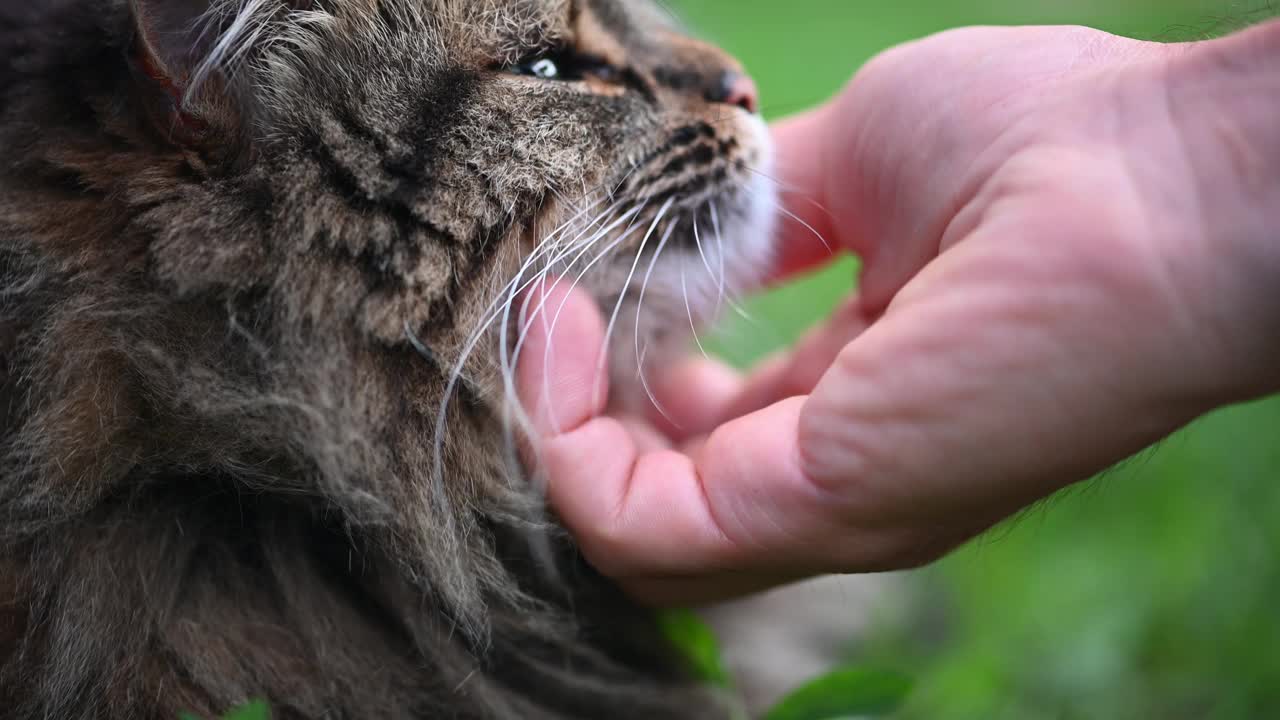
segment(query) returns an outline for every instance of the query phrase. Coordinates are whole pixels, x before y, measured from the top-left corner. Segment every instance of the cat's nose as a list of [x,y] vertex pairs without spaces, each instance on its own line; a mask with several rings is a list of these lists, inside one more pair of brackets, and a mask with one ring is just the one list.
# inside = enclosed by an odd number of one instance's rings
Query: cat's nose
[[709,95],[708,99],[714,102],[734,105],[754,114],[758,111],[758,91],[755,83],[749,75],[735,71],[727,71],[721,74],[717,87]]

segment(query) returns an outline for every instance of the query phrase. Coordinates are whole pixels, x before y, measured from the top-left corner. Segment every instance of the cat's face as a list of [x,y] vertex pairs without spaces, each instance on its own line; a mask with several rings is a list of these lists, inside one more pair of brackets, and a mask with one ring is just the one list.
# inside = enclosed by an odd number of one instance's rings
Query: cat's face
[[[0,231],[23,237],[41,266],[97,281],[82,285],[85,306],[100,306],[102,297],[124,298],[153,320],[66,331],[131,358],[143,346],[159,348],[122,371],[114,359],[101,383],[175,406],[149,408],[144,415],[188,423],[190,445],[157,440],[170,465],[224,462],[219,437],[235,437],[239,465],[265,462],[292,447],[291,465],[344,486],[352,476],[387,480],[361,498],[423,492],[423,467],[447,471],[457,484],[431,488],[454,496],[438,507],[474,506],[510,468],[494,451],[494,419],[503,416],[512,363],[519,345],[518,297],[549,276],[590,289],[611,321],[613,369],[622,395],[638,396],[637,367],[660,362],[735,292],[758,281],[767,266],[773,198],[767,133],[742,70],[723,52],[682,35],[664,11],[647,0],[101,0],[108,17],[94,16],[88,0],[59,0],[62,27],[79,28],[97,44],[39,39],[40,53],[12,67],[33,77],[0,108],[0,135],[22,155],[1,176]],[[84,472],[97,472],[96,453],[109,454],[151,432],[123,416],[85,444]],[[279,410],[246,418],[240,409],[260,406],[268,396]]]
[[[498,312],[546,271],[589,288],[616,322],[614,361],[633,383],[639,357],[657,358],[663,335],[684,338],[735,290],[756,282],[766,265],[772,208],[767,130],[755,111],[754,91],[740,67],[720,50],[681,35],[665,12],[646,0],[262,0],[208,19],[203,34],[177,44],[165,32],[184,12],[150,10],[155,0],[134,2],[160,69],[186,97],[187,111],[170,120],[187,146],[215,145],[219,161],[265,183],[276,220],[271,252],[310,257],[306,267],[317,270],[310,292],[324,298],[294,298],[302,310],[351,316],[367,336],[393,345],[416,335],[449,362],[462,355],[479,331],[511,321]],[[177,274],[194,272],[184,248]]]

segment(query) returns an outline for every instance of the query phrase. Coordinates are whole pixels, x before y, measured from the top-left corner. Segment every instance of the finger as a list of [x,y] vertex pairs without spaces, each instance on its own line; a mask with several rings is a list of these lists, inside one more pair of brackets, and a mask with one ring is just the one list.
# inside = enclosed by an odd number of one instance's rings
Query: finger
[[701,357],[692,358],[661,376],[654,387],[661,410],[651,407],[647,420],[674,442],[679,443],[710,432],[721,423],[764,408],[783,399],[809,394],[842,349],[860,335],[873,321],[859,300],[854,297],[846,300],[818,327],[811,330],[791,349],[765,360],[745,378],[737,371],[719,360]]
[[828,196],[826,185],[827,169],[826,162],[832,151],[825,110],[820,108],[779,122],[771,128],[778,158],[776,174],[783,210],[780,214],[779,254],[776,263],[776,281],[828,262],[844,248],[829,203],[840,199]]
[[796,437],[803,399],[781,403],[723,426],[708,439],[696,457],[672,451],[640,453],[626,428],[610,418],[598,418],[546,442],[542,452],[551,481],[550,498],[565,523],[574,533],[589,561],[613,577],[683,576],[723,571],[772,573],[809,567],[822,559],[815,538],[833,530],[830,523],[820,517],[822,505],[801,472]]
[[863,333],[874,320],[855,296],[844,301],[823,324],[807,333],[795,347],[762,363],[740,386],[741,390],[732,401],[719,407],[720,415],[712,419],[712,424],[750,413],[786,398],[809,394],[827,371],[841,351]]
[[665,413],[653,409],[648,420],[675,443],[682,443],[710,432],[724,422],[751,413],[788,398],[809,394],[844,347],[860,335],[873,321],[856,297],[844,301],[821,326],[810,331],[792,348],[763,362],[744,379],[737,371],[717,360],[698,357],[686,362],[662,377],[657,384],[657,396]]
[[602,371],[601,354],[604,350],[605,326],[597,305],[586,293],[563,284],[538,283],[527,294],[522,302],[528,310],[527,333],[517,368],[517,390],[538,434],[548,436],[576,428],[602,412],[608,397],[608,372]]
[[648,421],[675,442],[682,442],[692,437],[710,432],[726,415],[727,408],[741,392],[745,382],[740,372],[717,359],[696,356],[680,364],[660,377],[655,385],[655,394],[659,403],[650,406]]
[[673,449],[673,440],[647,421],[626,417],[616,418],[628,432],[636,446],[638,452],[643,453]]

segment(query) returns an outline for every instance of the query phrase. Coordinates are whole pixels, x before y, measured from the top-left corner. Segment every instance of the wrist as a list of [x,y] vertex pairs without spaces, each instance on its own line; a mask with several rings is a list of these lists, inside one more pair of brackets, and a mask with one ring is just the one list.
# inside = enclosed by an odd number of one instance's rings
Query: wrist
[[1280,390],[1280,233],[1280,102],[1280,21],[1272,21],[1230,37],[1192,45],[1169,59],[1166,76],[1169,117],[1179,137],[1189,191],[1191,251],[1183,261],[1196,264],[1192,299],[1205,313],[1201,342],[1218,344],[1227,365],[1220,390],[1222,402],[1241,401]]

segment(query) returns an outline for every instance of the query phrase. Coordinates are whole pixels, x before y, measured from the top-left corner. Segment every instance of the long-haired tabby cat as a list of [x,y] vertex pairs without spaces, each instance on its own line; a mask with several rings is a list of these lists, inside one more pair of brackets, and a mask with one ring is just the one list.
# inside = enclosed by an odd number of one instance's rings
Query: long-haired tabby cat
[[615,322],[615,374],[629,386],[676,330],[707,319],[729,287],[752,282],[765,265],[771,214],[766,133],[738,67],[717,49],[681,36],[648,0],[0,0],[0,665],[0,712],[5,718],[171,720],[184,710],[210,717],[252,697],[269,699],[278,718],[714,718],[725,712],[657,634],[653,618],[583,566],[509,450],[509,376],[522,327],[517,297],[551,274],[589,287]]

